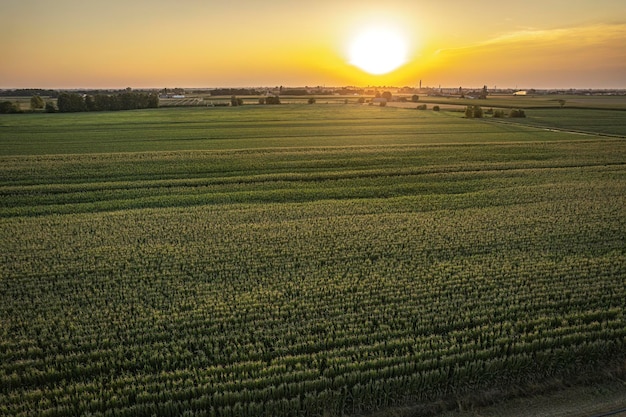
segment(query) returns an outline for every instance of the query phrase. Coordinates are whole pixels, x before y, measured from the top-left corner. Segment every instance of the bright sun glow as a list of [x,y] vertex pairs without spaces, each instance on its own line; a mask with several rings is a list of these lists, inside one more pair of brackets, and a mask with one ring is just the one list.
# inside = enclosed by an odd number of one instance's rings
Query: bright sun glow
[[390,72],[405,64],[407,60],[407,46],[403,37],[398,33],[390,29],[376,28],[370,28],[357,36],[353,41],[350,47],[349,54],[350,65],[351,64],[371,74],[378,75]]

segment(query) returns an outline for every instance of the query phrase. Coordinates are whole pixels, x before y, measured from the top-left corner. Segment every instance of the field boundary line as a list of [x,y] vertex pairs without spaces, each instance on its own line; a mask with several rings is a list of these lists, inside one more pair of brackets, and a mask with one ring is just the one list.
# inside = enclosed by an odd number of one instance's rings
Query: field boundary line
[[596,136],[622,139],[626,139],[626,135],[623,135],[608,133],[587,131],[555,127],[545,126],[533,124],[504,120],[495,120],[491,119],[484,119],[482,120],[488,123],[498,123],[508,125],[524,126],[541,130],[553,132],[561,132],[589,136]]

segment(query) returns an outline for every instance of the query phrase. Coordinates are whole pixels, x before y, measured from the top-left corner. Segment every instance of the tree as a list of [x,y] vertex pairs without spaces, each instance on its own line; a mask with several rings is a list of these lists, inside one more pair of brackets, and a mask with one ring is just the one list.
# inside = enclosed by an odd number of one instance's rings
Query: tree
[[3,101],[5,102],[0,102],[0,114],[20,113],[21,111],[17,104],[13,103],[9,101]]
[[386,91],[382,93],[381,97],[386,99],[388,102],[392,100],[392,93],[388,91]]
[[152,93],[148,95],[147,104],[149,109],[150,108],[158,108],[159,106],[159,95],[156,93]]
[[45,112],[48,113],[54,113],[56,112],[56,108],[53,102],[47,102],[45,105]]
[[563,99],[559,99],[558,102],[560,106],[560,108],[563,108],[565,105],[566,101]]
[[479,106],[467,106],[465,110],[465,117],[468,118],[482,118],[483,116],[483,111],[481,107]]
[[416,93],[415,95],[412,95],[411,99],[414,103],[419,101],[419,97]]
[[316,103],[316,99],[312,97],[308,99],[308,104],[314,104]]
[[41,96],[37,95],[33,95],[30,100],[30,105],[31,109],[35,110],[38,109],[43,109],[45,105],[45,103]]
[[60,112],[78,112],[87,111],[86,106],[82,96],[76,93],[61,93],[57,100],[57,107]]
[[94,97],[90,95],[87,95],[85,98],[85,103],[87,111],[97,111],[96,104]]

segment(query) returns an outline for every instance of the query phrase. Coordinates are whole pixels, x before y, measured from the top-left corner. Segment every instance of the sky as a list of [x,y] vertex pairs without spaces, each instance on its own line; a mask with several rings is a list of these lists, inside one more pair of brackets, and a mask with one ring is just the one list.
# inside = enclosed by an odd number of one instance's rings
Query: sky
[[[419,86],[443,87],[536,88],[626,88],[626,0],[532,0],[496,2],[484,0],[297,0],[0,0],[0,88],[189,88],[283,86]],[[372,28],[390,32],[401,38],[405,54],[399,67],[385,74],[371,74],[355,65],[350,49],[360,34]],[[369,60],[390,58],[371,56]]]

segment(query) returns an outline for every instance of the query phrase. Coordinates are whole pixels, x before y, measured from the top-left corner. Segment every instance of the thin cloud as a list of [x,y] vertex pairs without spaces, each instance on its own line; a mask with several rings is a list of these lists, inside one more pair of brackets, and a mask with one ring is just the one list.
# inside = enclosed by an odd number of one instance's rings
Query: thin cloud
[[617,48],[626,51],[626,24],[604,24],[581,27],[561,28],[548,30],[531,28],[511,32],[477,43],[455,48],[438,49],[435,54],[449,56],[493,51],[504,49],[527,49],[533,51],[539,48],[565,48],[579,49],[602,45],[613,45]]

